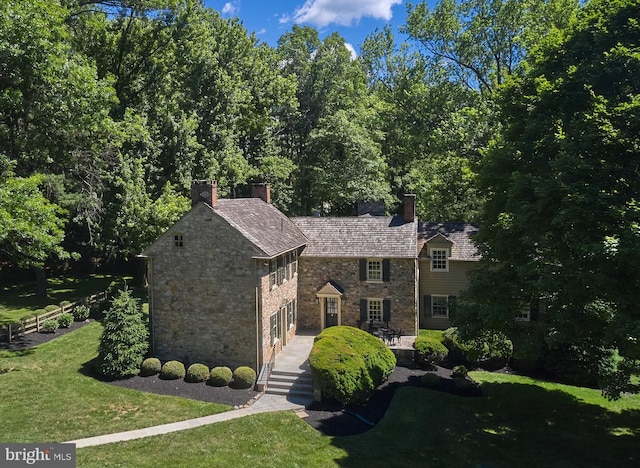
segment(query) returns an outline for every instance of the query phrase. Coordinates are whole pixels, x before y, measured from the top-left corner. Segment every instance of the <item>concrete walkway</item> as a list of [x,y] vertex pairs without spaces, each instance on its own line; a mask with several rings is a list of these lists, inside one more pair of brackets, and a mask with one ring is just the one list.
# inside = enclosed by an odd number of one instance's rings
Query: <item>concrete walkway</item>
[[[119,433],[109,434],[64,442],[76,444],[76,448],[101,445],[143,438],[190,429],[261,413],[283,411],[302,411],[312,400],[293,396],[285,396],[266,394],[262,394],[252,405],[235,410],[188,420]],[[308,358],[315,334],[311,335],[298,335],[280,352],[276,358],[275,368],[282,370],[297,370],[308,369]]]

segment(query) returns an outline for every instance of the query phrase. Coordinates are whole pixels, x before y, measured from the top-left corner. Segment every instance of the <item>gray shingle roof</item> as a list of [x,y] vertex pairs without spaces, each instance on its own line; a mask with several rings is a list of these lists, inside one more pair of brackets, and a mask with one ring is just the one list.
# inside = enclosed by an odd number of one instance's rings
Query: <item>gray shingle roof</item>
[[217,207],[211,209],[237,230],[263,252],[265,257],[272,257],[306,244],[307,240],[299,229],[278,209],[258,198],[242,198],[240,199],[219,199]]
[[476,247],[472,240],[475,235],[478,231],[478,226],[468,223],[438,223],[426,222],[419,225],[419,240],[420,248],[433,237],[440,234],[452,242],[451,256],[450,259],[455,260],[479,260],[480,256]]
[[394,217],[370,216],[366,215],[357,217],[300,217],[291,219],[308,239],[307,247],[303,251],[302,256],[327,257],[346,257],[415,258],[417,254],[417,227],[415,222],[406,222],[400,217]]

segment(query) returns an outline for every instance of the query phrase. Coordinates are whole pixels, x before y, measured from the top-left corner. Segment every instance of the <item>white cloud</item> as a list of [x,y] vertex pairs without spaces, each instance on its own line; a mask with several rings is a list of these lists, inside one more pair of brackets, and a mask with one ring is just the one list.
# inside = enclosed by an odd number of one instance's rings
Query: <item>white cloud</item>
[[350,26],[359,22],[362,17],[372,17],[376,19],[390,20],[392,17],[392,6],[403,3],[402,0],[307,0],[304,4],[294,12],[293,17],[286,15],[280,18],[281,23],[288,22],[292,20],[297,23],[309,23],[321,28],[333,23],[343,26]]
[[353,45],[349,43],[345,42],[345,46],[349,51],[351,54],[352,59],[355,60],[357,57],[357,53]]
[[237,1],[233,2],[229,2],[225,3],[221,11],[222,15],[229,15],[231,16],[236,14],[239,10],[239,3],[240,2]]

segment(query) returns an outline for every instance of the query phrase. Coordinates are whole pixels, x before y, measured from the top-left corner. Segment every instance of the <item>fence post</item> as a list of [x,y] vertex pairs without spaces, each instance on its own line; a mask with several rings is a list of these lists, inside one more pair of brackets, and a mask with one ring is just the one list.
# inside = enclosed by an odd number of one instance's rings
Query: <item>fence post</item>
[[8,342],[10,343],[12,339],[12,335],[11,324],[10,322],[8,325]]
[[36,315],[36,331],[40,332],[40,316],[38,315]]

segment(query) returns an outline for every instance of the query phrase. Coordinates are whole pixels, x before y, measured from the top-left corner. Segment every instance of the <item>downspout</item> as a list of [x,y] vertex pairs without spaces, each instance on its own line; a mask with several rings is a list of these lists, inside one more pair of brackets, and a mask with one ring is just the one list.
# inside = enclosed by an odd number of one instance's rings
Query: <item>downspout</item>
[[259,270],[259,264],[260,260],[255,260],[255,271],[254,275],[255,287],[255,315],[256,337],[256,373],[260,374],[262,363],[263,354],[262,345],[262,332],[260,310],[261,312],[261,294]]

